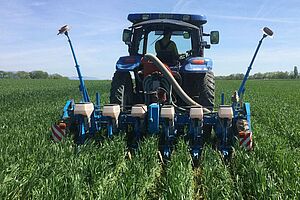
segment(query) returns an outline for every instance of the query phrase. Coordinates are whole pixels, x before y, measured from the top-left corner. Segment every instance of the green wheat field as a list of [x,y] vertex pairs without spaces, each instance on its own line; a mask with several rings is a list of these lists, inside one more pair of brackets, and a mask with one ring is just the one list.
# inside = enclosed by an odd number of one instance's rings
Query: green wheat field
[[[65,102],[69,99],[81,100],[77,81],[63,80],[0,80],[0,199],[119,199],[166,199],[170,200],[179,199],[300,199],[300,80],[250,80],[247,84],[245,100],[251,102],[252,114],[252,122],[255,146],[254,151],[248,152],[238,148],[234,159],[229,163],[225,164],[220,155],[209,147],[205,147],[199,167],[193,168],[187,144],[180,138],[169,162],[163,166],[157,155],[157,138],[153,137],[147,138],[141,142],[137,154],[130,160],[126,158],[126,142],[123,135],[116,136],[111,140],[105,140],[100,146],[92,143],[81,146],[80,152],[75,152],[74,144],[71,137],[66,138],[63,143],[55,143],[50,140],[49,127],[59,119]],[[102,103],[108,103],[109,95],[110,81],[87,81],[86,84],[90,95],[94,101],[96,91],[100,91]],[[226,101],[230,103],[230,97],[233,91],[238,88],[240,81],[217,81],[216,101],[218,105],[220,93],[225,92]]]

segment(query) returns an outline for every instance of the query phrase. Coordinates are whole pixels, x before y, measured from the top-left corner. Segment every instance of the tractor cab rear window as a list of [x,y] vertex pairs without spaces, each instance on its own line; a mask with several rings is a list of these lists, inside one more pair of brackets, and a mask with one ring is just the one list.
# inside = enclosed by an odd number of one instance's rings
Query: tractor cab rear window
[[175,52],[177,52],[177,54],[184,54],[192,49],[192,43],[190,35],[190,33],[185,31],[176,31],[168,32],[169,36],[169,39],[166,35],[167,33],[163,31],[151,31],[147,34],[142,36],[139,45],[138,53],[141,54],[150,53],[156,55],[157,55],[158,51],[171,50]]

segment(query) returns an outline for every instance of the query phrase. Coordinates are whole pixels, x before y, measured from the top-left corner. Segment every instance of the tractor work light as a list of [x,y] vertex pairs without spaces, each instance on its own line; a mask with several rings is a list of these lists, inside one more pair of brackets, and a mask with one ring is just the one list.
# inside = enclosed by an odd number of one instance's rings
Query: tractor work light
[[191,16],[189,15],[183,15],[182,18],[183,21],[189,21],[191,18]]
[[159,19],[174,19],[174,18],[173,14],[168,14],[162,13],[164,14],[159,14]]
[[150,18],[150,14],[142,14],[142,20],[148,20]]

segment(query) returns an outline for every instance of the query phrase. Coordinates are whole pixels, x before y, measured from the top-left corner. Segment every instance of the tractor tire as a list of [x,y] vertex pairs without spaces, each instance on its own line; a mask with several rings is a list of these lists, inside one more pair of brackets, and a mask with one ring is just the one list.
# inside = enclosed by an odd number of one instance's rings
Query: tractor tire
[[[209,110],[213,110],[215,93],[215,80],[214,75],[212,71],[208,71],[207,73],[187,73],[182,75],[183,77],[183,86],[182,86],[185,92],[195,101],[200,104],[204,107],[208,108]],[[185,105],[181,100],[181,105]]]
[[120,108],[123,109],[127,106],[132,106],[133,104],[133,99],[134,95],[133,90],[133,85],[130,73],[128,72],[122,72],[116,71],[114,74],[111,85],[110,94],[110,103],[113,104],[118,104],[122,107]]
[[197,92],[199,96],[197,103],[198,103],[204,107],[208,108],[209,110],[213,110],[214,105],[215,93],[215,79],[214,75],[212,71],[209,71],[203,75],[202,76],[200,80],[196,85],[197,88]]

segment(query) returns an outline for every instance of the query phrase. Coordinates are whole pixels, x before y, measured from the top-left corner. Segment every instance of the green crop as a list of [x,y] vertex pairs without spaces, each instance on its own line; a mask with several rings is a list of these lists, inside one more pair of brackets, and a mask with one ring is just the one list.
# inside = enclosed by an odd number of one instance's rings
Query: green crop
[[[250,152],[245,151],[237,146],[234,159],[229,163],[225,163],[219,153],[207,145],[203,151],[199,167],[194,167],[189,153],[188,145],[181,137],[178,141],[170,161],[162,163],[157,155],[158,147],[158,139],[154,137],[149,137],[142,140],[137,151],[130,161],[126,156],[126,142],[123,135],[115,136],[112,140],[108,139],[99,144],[95,142],[89,142],[76,150],[72,137],[67,137],[63,142],[58,144],[51,141],[49,129],[51,125],[59,119],[63,106],[68,99],[80,100],[77,81],[61,80],[0,80],[0,199],[176,199],[300,199],[300,82],[296,80],[250,80],[247,84],[245,98],[251,105],[254,146],[254,151]],[[108,103],[110,81],[86,81],[88,92],[94,102],[96,90],[101,93],[101,103]],[[220,93],[225,92],[225,101],[229,105],[231,93],[239,87],[240,81],[217,81],[216,104],[220,103]]]

